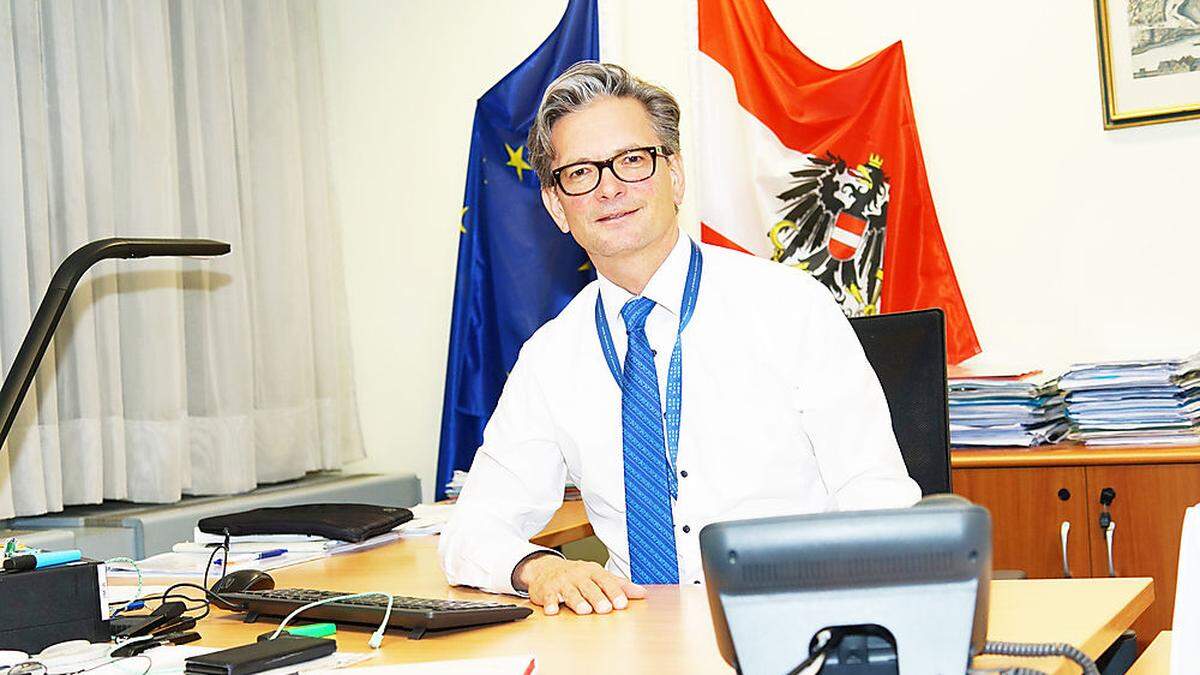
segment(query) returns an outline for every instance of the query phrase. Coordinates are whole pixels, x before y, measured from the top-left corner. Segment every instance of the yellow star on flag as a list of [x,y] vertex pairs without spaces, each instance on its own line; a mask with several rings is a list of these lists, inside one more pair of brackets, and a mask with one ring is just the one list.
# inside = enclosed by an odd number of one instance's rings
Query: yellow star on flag
[[533,170],[533,167],[528,164],[523,158],[524,146],[520,146],[515,150],[506,143],[505,148],[509,157],[509,161],[504,165],[512,167],[516,170],[519,181],[523,181],[523,170]]
[[462,221],[462,217],[466,214],[469,208],[468,206],[464,206],[461,210],[460,215],[460,233],[466,233],[467,231]]

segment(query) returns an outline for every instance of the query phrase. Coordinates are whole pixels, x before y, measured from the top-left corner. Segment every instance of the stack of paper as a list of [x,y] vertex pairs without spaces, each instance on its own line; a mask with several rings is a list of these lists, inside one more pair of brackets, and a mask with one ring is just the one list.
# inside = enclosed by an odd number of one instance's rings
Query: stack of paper
[[468,471],[455,470],[450,481],[446,483],[446,499],[457,499],[462,490],[468,475]]
[[[468,471],[455,470],[450,481],[446,483],[446,499],[457,499],[468,476]],[[564,500],[570,501],[581,499],[579,488],[572,482],[568,481],[565,486],[564,491]]]
[[413,519],[397,527],[396,529],[403,537],[409,537],[440,534],[445,525],[453,514],[454,504],[418,504],[410,508],[414,515]]
[[[212,548],[205,552],[179,552],[173,551],[154,555],[137,562],[137,568],[126,562],[109,562],[108,567],[108,575],[113,576],[133,576],[140,570],[142,576],[157,577],[198,577],[204,575]],[[218,578],[229,572],[247,568],[270,570],[319,559],[328,554],[320,552],[291,552],[257,560],[255,555],[235,552],[228,562],[222,560],[219,566],[215,561],[209,571],[210,578]],[[221,558],[223,554],[218,554],[217,559]]]
[[949,400],[951,444],[955,446],[1015,446],[1028,447],[1058,441],[1067,431],[1064,401],[1057,384],[1057,379],[1040,377],[1040,370],[1036,372],[1010,375],[959,377],[949,379]]
[[1144,445],[1170,446],[1200,444],[1200,353],[1185,359],[1171,359],[1090,363],[1074,365],[1061,379],[1060,386],[1066,392],[1067,414],[1071,422],[1070,438],[1095,446]]
[[[307,562],[329,556],[370,548],[398,540],[402,535],[397,529],[356,543],[346,542],[305,535],[255,535],[230,537],[230,550],[227,561],[224,552],[216,554],[209,575],[219,577],[229,572],[245,568],[271,570]],[[172,551],[151,556],[137,563],[137,568],[144,576],[202,576],[215,548],[224,541],[224,536],[205,533],[196,528],[194,532],[194,541],[175,544]],[[109,573],[117,576],[137,574],[133,565],[122,562],[111,562],[109,566]]]

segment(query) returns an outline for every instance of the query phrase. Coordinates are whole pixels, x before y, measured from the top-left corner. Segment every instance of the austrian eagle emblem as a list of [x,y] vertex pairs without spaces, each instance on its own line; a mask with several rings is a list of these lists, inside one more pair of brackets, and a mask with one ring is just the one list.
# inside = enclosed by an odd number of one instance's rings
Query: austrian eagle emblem
[[889,194],[888,178],[882,169],[883,158],[872,153],[866,163],[852,168],[840,157],[828,152],[824,157],[806,155],[807,165],[789,173],[793,180],[790,187],[776,196],[783,204],[780,210],[784,217],[768,232],[774,251],[772,259],[808,272],[829,288],[847,316],[879,314],[883,272],[883,262]]

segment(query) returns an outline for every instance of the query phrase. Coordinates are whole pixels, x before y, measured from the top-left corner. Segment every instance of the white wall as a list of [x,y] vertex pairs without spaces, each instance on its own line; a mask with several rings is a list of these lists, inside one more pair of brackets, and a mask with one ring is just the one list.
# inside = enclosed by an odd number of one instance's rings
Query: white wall
[[[948,247],[985,353],[970,363],[1054,367],[1088,359],[1189,354],[1200,347],[1194,258],[1200,247],[1200,221],[1190,203],[1198,183],[1195,162],[1200,153],[1200,121],[1107,132],[1102,131],[1094,21],[1091,3],[1018,0],[978,10],[953,2],[865,0],[857,3],[768,2],[790,37],[810,56],[830,67],[842,67],[902,38],[927,169]],[[475,99],[533,50],[555,25],[565,4],[562,0],[495,2],[321,0],[320,15],[332,143],[333,174],[340,201],[358,391],[371,469],[417,471],[429,497],[436,455],[461,200]],[[686,57],[694,28],[688,0],[624,1],[611,5],[618,20],[614,51],[631,70],[672,90],[686,107],[691,104]],[[690,203],[684,205],[685,226],[693,231]]]

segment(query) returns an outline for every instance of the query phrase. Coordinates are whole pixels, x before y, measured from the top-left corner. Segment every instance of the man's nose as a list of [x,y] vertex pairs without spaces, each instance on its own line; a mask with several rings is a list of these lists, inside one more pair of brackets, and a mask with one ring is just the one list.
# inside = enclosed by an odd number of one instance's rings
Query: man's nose
[[613,171],[611,166],[602,168],[600,175],[600,181],[596,189],[597,197],[608,199],[618,196],[624,192],[625,188],[625,183],[618,178]]

